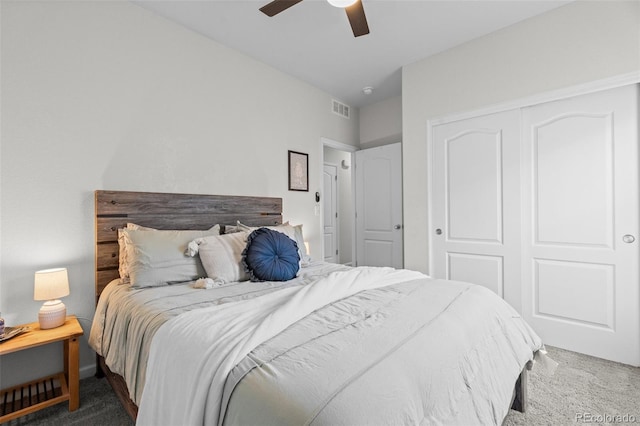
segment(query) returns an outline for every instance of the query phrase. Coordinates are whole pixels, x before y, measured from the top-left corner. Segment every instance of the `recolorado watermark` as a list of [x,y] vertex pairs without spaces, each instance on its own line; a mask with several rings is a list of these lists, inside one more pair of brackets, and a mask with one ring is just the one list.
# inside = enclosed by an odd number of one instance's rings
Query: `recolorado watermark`
[[605,424],[603,423],[614,424],[625,424],[637,423],[640,419],[640,418],[634,415],[630,414],[595,414],[584,412],[582,413],[576,413],[575,420],[577,422],[582,423]]

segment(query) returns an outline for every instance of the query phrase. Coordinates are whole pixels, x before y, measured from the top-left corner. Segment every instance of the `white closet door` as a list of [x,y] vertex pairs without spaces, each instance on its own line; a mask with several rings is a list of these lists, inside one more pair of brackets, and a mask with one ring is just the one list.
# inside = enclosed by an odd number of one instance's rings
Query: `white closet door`
[[519,138],[520,126],[518,109],[434,126],[433,131],[433,185],[432,204],[433,224],[432,235],[433,277],[476,283],[489,288],[519,310],[521,301],[520,282],[520,211]]
[[523,198],[523,315],[547,344],[633,365],[640,365],[640,304],[638,263],[639,259],[638,238],[639,215],[638,204],[638,86],[629,86],[617,89],[534,106],[523,110]]

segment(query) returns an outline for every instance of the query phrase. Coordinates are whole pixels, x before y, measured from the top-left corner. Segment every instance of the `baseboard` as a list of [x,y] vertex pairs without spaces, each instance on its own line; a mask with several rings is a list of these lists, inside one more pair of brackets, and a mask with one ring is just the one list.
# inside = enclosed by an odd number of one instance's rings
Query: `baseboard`
[[80,379],[83,379],[94,376],[96,372],[96,367],[95,363],[92,363],[92,364],[80,367],[79,371],[80,377]]

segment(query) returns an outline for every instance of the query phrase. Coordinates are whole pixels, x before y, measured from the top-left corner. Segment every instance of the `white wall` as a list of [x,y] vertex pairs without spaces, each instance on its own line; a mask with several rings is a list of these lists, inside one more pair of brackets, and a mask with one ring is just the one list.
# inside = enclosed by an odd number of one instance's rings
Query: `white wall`
[[[346,264],[352,262],[352,248],[354,213],[353,201],[351,153],[324,146],[324,162],[337,166],[338,180],[338,206],[339,228],[339,263]],[[349,168],[342,167],[342,161],[349,165]]]
[[363,149],[402,141],[402,96],[397,96],[369,105],[365,106],[360,109],[360,145]]
[[[92,372],[94,358],[85,343],[94,309],[94,189],[248,195],[283,197],[284,219],[303,224],[312,252],[320,252],[322,229],[314,211],[314,192],[320,189],[318,164],[321,136],[358,145],[357,109],[352,120],[346,120],[330,112],[331,96],[313,87],[167,21],[129,2],[42,1],[1,1],[2,56],[1,107],[1,242],[0,309],[8,324],[36,321],[40,302],[33,301],[33,278],[35,270],[56,266],[67,266],[72,294],[64,299],[69,312],[88,319],[81,322],[86,334],[81,343],[81,366],[85,375]],[[0,388],[60,368],[60,346],[0,357]],[[288,149],[310,153],[310,192],[287,192],[287,153]]]
[[602,1],[583,1],[570,4],[410,65],[403,68],[403,138],[405,257],[405,267],[428,272],[428,217],[427,192],[428,178],[427,137],[427,120],[453,113],[471,110],[544,92],[572,86],[640,70],[640,2]]

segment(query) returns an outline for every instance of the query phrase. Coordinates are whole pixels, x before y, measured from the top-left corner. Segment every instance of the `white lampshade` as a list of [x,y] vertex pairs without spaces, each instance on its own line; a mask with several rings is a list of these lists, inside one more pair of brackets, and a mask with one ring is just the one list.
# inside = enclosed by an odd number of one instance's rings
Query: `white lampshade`
[[34,291],[34,300],[44,300],[46,301],[41,308],[38,315],[39,323],[41,329],[49,329],[64,325],[66,318],[66,307],[58,298],[66,296],[70,293],[69,288],[67,268],[54,268],[35,272]]
[[332,6],[341,8],[345,8],[354,4],[358,0],[327,0],[329,4],[333,5]]
[[52,300],[69,295],[69,286],[67,270],[66,268],[56,268],[50,269],[35,272],[34,300]]

